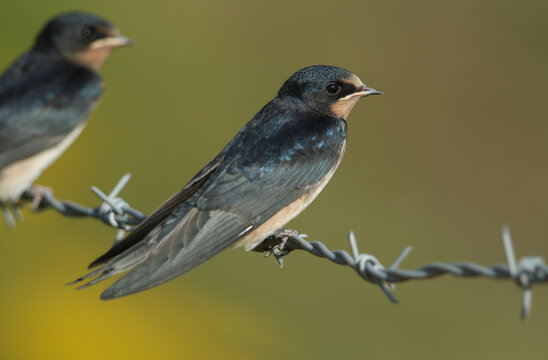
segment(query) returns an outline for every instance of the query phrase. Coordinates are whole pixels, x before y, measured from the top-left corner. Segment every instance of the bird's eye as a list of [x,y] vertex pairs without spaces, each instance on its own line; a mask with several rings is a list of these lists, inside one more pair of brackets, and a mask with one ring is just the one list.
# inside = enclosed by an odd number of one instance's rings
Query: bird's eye
[[93,32],[92,28],[88,27],[86,27],[82,29],[82,36],[85,38],[90,38],[92,36]]
[[332,95],[336,94],[341,90],[341,86],[337,83],[329,83],[328,85],[327,83],[326,89],[325,87],[326,92]]

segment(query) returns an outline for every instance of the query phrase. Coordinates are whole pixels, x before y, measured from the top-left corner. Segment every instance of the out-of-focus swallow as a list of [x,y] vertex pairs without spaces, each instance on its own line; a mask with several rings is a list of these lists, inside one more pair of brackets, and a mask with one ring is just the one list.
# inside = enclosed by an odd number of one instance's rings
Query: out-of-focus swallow
[[131,270],[101,294],[101,299],[111,299],[145,290],[163,283],[190,270],[230,246],[244,246],[249,251],[296,216],[309,205],[329,181],[343,157],[347,130],[346,119],[359,98],[382,93],[364,85],[359,78],[347,70],[330,66],[311,66],[298,71],[285,82],[274,99],[264,106],[212,161],[207,165],[179,192],[172,196],[122,241],[92,263],[89,267],[102,266],[74,282],[97,276],[81,288],[86,287],[125,271]]
[[98,72],[101,66],[114,48],[133,44],[131,40],[121,35],[117,29],[108,21],[97,16],[83,13],[67,13],[53,19],[46,24],[38,35],[32,48],[20,56],[0,77],[0,203],[5,211],[5,206],[16,201],[51,163],[57,159],[77,137],[84,127],[87,119],[98,103],[103,90],[102,80]]

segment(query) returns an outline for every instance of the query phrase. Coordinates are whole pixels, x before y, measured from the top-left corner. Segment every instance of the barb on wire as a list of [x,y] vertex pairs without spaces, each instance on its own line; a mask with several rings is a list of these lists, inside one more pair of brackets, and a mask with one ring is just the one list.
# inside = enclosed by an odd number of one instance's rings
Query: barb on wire
[[109,195],[105,195],[101,190],[94,186],[91,189],[103,202],[99,207],[89,208],[70,201],[60,201],[55,198],[51,190],[45,192],[42,187],[37,191],[34,187],[25,192],[22,197],[22,202],[33,201],[33,208],[38,211],[51,208],[66,216],[73,217],[90,217],[98,219],[108,225],[118,229],[118,232],[115,239],[115,243],[122,239],[126,231],[130,231],[133,225],[137,225],[146,218],[146,215],[133,208],[125,201],[117,196],[132,177],[129,173],[121,178]]
[[[462,277],[474,277],[481,276],[498,279],[511,278],[524,291],[521,314],[523,319],[530,315],[532,299],[532,284],[539,282],[548,282],[548,267],[542,257],[524,257],[516,261],[509,230],[506,225],[501,233],[506,256],[507,264],[497,264],[489,266],[483,266],[469,262],[456,262],[450,264],[435,262],[422,266],[414,270],[406,270],[398,267],[409,254],[412,247],[405,248],[387,269],[375,256],[359,252],[355,235],[350,230],[349,239],[351,254],[343,250],[330,250],[321,242],[305,240],[307,234],[299,234],[296,230],[280,229],[252,250],[260,252],[267,252],[266,256],[273,255],[281,267],[283,264],[283,257],[295,250],[303,250],[341,265],[347,265],[356,271],[361,278],[380,287],[391,302],[398,303],[397,299],[392,292],[395,283],[418,279],[427,279],[439,276],[447,273]],[[125,174],[108,196],[95,186],[90,189],[104,202],[99,207],[90,208],[71,202],[65,202],[54,199],[52,191],[36,191],[32,188],[23,195],[23,200],[32,200],[37,210],[52,208],[64,215],[74,217],[88,216],[99,219],[106,224],[118,229],[115,244],[122,239],[126,231],[132,230],[132,225],[137,225],[147,217],[117,196],[130,179],[130,174]],[[18,211],[14,211],[14,216],[18,216]]]
[[405,248],[389,267],[385,268],[377,258],[372,255],[359,252],[355,235],[351,230],[349,234],[349,242],[352,255],[343,250],[330,251],[322,242],[304,240],[307,235],[299,235],[295,230],[283,229],[266,239],[256,250],[262,252],[267,251],[267,256],[273,253],[281,266],[282,257],[295,250],[303,250],[319,257],[325,258],[337,264],[351,266],[364,280],[379,286],[391,302],[398,303],[397,299],[391,291],[391,286],[396,283],[417,279],[427,279],[439,276],[447,273],[462,277],[472,277],[481,276],[498,279],[511,278],[524,290],[522,309],[522,320],[530,314],[532,295],[532,285],[537,282],[548,282],[548,267],[541,257],[523,257],[516,263],[508,227],[504,226],[503,231],[503,242],[507,257],[508,265],[498,264],[487,266],[483,266],[468,262],[457,262],[450,264],[436,262],[425,265],[413,270],[400,269],[399,266],[412,249],[409,247]]

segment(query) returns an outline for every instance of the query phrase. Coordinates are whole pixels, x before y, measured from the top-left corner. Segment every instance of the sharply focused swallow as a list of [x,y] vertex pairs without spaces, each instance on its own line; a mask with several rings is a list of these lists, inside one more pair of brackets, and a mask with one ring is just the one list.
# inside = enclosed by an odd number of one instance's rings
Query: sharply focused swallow
[[382,94],[378,90],[365,86],[357,76],[346,70],[330,66],[311,66],[298,71],[285,82],[274,99],[264,106],[238,133],[221,152],[194,177],[182,190],[171,197],[125,238],[92,263],[90,267],[102,266],[74,282],[96,277],[80,288],[86,287],[125,271],[130,271],[102,293],[101,299],[111,299],[138,292],[161,284],[188,271],[230,246],[244,246],[249,251],[300,213],[314,200],[330,179],[343,157],[347,130],[346,118],[358,100],[369,95]]
[[119,32],[110,22],[95,15],[80,13],[69,13],[57,17],[48,22],[38,35],[32,48],[23,54],[0,75],[0,205],[5,211],[5,206],[16,202],[23,192],[28,189],[44,170],[63,153],[82,131],[88,117],[97,105],[103,90],[102,80],[98,72],[101,66],[114,48],[133,44],[131,40],[123,36]]

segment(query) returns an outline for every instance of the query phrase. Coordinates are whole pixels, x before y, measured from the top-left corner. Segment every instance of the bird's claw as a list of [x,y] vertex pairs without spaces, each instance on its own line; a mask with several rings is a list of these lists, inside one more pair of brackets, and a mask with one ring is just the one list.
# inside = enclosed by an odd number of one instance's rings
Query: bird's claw
[[287,240],[292,236],[299,236],[298,230],[290,229],[280,229],[268,237],[255,247],[252,251],[262,252],[266,252],[265,258],[273,254],[280,267],[283,267],[283,257],[289,254],[293,249],[286,246]]
[[47,208],[49,206],[44,203],[44,199],[48,197],[52,197],[53,193],[53,189],[49,187],[41,185],[32,185],[14,202],[14,206],[21,208],[27,203],[31,203],[31,211],[38,212]]
[[53,189],[49,187],[41,185],[33,185],[29,190],[33,195],[31,206],[32,211],[36,212],[44,209],[45,207],[46,206],[42,205],[42,201],[46,195],[52,195],[53,193]]

